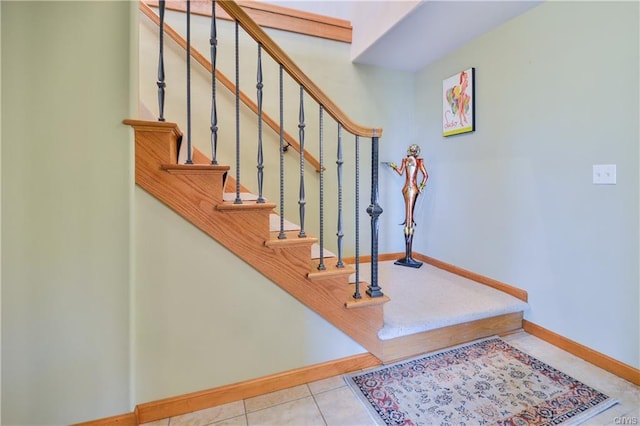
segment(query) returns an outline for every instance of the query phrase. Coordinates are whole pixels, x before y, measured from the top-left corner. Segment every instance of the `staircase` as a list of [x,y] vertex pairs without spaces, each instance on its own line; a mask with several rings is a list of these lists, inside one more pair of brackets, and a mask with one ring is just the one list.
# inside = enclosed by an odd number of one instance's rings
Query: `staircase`
[[[298,237],[298,231],[287,231],[287,239],[278,239],[279,232],[270,230],[270,216],[274,215],[275,204],[246,200],[241,204],[225,201],[224,192],[229,166],[214,165],[199,151],[194,152],[195,165],[178,164],[177,158],[182,135],[176,124],[152,121],[124,120],[135,130],[135,180],[137,184],[242,259],[301,302],[341,330],[383,362],[389,362],[483,337],[510,332],[522,328],[523,311],[519,308],[515,311],[425,331],[389,338],[379,338],[384,324],[383,304],[390,300],[387,296],[372,298],[363,293],[363,299],[353,300],[353,286],[348,279],[356,271],[351,267],[337,268],[334,261],[326,261],[326,270],[318,270],[318,262],[312,259],[312,247],[318,239],[312,237]],[[453,270],[454,274],[463,276],[514,295],[517,299],[526,300],[526,294],[466,271]],[[418,254],[420,259],[442,269],[453,269],[448,265]]]
[[371,298],[364,294],[361,300],[353,300],[353,285],[349,285],[349,276],[356,272],[352,267],[336,268],[330,260],[323,271],[317,270],[318,262],[312,260],[312,245],[318,240],[310,236],[299,238],[296,231],[288,231],[288,239],[278,239],[278,232],[270,231],[270,215],[274,214],[275,204],[246,201],[240,204],[224,200],[224,190],[229,166],[211,165],[209,160],[198,151],[194,152],[194,165],[178,164],[178,151],[183,135],[175,123],[133,120],[124,120],[135,130],[135,183],[158,199],[253,267],[301,302],[331,323],[379,358],[383,358],[383,344],[376,334],[383,326],[383,303],[389,301],[387,297]]

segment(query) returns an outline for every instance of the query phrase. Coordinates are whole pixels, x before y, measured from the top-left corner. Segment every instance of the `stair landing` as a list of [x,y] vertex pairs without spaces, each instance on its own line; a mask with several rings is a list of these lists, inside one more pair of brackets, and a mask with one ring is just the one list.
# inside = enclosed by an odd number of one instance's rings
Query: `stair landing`
[[[425,262],[420,269],[396,265],[393,260],[379,262],[378,277],[383,291],[391,300],[383,306],[384,324],[377,337],[382,341],[382,359],[385,363],[493,335],[506,333],[522,328],[523,313],[528,309],[525,293],[516,289],[516,296]],[[370,263],[360,263],[361,276],[367,277],[370,273]]]

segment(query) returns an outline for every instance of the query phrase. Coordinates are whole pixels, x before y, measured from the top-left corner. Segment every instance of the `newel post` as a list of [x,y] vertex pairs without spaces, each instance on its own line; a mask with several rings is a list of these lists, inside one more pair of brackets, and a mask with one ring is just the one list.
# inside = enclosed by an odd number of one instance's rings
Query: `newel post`
[[378,283],[378,220],[383,211],[379,203],[379,192],[378,188],[379,172],[379,137],[372,137],[371,158],[371,165],[372,169],[371,178],[371,203],[367,209],[367,213],[371,216],[371,282],[366,292],[370,297],[379,297],[384,296]]

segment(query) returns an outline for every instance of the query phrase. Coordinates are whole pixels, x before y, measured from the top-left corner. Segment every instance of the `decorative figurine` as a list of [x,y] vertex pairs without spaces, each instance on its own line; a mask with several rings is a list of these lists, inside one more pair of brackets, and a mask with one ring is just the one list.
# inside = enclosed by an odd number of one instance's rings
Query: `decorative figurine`
[[[419,157],[420,153],[420,147],[416,144],[411,144],[407,150],[407,156],[403,159],[400,167],[398,168],[395,163],[390,163],[390,167],[394,170],[401,176],[405,173],[405,183],[402,190],[405,203],[405,214],[404,231],[406,251],[405,257],[394,262],[397,265],[418,268],[422,266],[422,262],[417,261],[412,258],[412,244],[415,224],[414,217],[414,209],[418,196],[423,190],[428,179],[428,174],[424,164],[423,159]],[[419,185],[417,182],[418,172],[422,172],[422,179]]]

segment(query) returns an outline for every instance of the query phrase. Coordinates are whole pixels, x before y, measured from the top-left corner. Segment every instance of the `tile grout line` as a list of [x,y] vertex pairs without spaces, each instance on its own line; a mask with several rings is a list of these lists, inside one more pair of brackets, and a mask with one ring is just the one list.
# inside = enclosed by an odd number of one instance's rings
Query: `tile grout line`
[[318,403],[316,399],[316,396],[311,390],[307,382],[307,387],[310,393],[316,407],[323,421],[325,426],[328,426],[328,423],[323,413],[321,408]]
[[249,411],[245,411],[245,415],[247,415],[251,413],[255,413],[266,410],[271,408],[280,406],[288,403],[305,399],[314,395],[310,394],[305,396],[297,398],[292,399],[274,404],[266,407],[261,408],[257,410],[254,410],[250,412]]
[[248,413],[246,402],[247,400],[246,398],[242,400],[243,404],[243,414],[245,421],[245,425],[249,426]]

